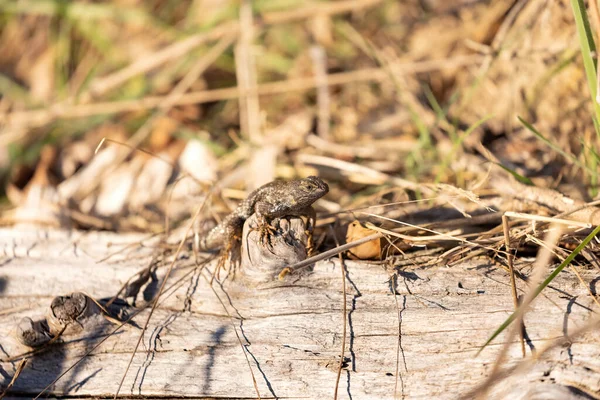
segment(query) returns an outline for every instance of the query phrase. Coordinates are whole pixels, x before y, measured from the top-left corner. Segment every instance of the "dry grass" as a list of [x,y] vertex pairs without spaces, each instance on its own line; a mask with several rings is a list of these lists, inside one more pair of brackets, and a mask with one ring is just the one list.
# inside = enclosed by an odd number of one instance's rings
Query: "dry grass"
[[[509,267],[517,310],[516,280],[525,278],[512,267],[513,251],[532,254],[550,229],[549,222],[571,225],[548,244],[568,252],[600,223],[600,214],[592,200],[597,199],[600,135],[592,120],[597,106],[591,103],[573,15],[566,1],[498,1],[400,2],[389,0],[341,0],[310,3],[276,0],[255,2],[219,0],[173,2],[164,0],[92,3],[39,1],[0,4],[0,168],[5,197],[3,223],[162,233],[186,224],[199,200],[213,202],[201,212],[202,222],[220,219],[246,191],[273,179],[319,174],[330,183],[332,194],[320,202],[321,226],[336,222],[343,227],[357,218],[371,229],[358,241],[337,247],[332,233],[323,228],[320,255],[285,270],[282,275],[375,239],[387,238],[382,255],[402,253],[415,243],[443,248],[442,260],[446,266],[472,256],[490,257]],[[502,215],[535,216],[502,226]],[[597,260],[598,244],[592,241],[586,250],[587,260]],[[501,375],[502,353],[488,383]],[[98,142],[110,139],[95,153]]]

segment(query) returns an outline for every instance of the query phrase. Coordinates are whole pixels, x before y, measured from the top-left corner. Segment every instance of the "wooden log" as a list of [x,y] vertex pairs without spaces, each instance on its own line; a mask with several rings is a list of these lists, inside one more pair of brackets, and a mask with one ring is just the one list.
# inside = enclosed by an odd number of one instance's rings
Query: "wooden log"
[[[284,397],[332,398],[341,348],[343,300],[340,265],[337,258],[317,263],[312,273],[259,283],[247,283],[242,277],[210,286],[210,268],[198,269],[192,254],[181,255],[121,390],[121,396],[201,398],[258,398],[251,379],[253,373],[262,398]],[[397,280],[389,280],[396,270],[368,262],[347,262],[348,339],[340,385],[339,398],[374,399],[382,398],[452,399],[468,392],[488,375],[504,338],[503,334],[476,358],[477,350],[513,310],[507,273],[484,259],[475,259],[451,268],[441,265],[428,268],[413,267],[398,271]],[[131,277],[151,263],[157,251],[158,239],[142,235],[91,232],[1,229],[0,236],[0,382],[5,388],[20,362],[14,357],[31,350],[15,338],[16,325],[24,317],[43,318],[54,297],[79,291],[100,300],[112,297]],[[553,349],[525,373],[501,381],[490,395],[494,398],[526,398],[534,393],[545,394],[538,398],[577,398],[576,385],[597,393],[600,388],[597,372],[600,368],[600,336],[597,329],[567,346]],[[82,397],[114,395],[148,313],[146,309],[135,318],[136,325],[127,325],[110,337],[48,390],[44,395]],[[572,273],[565,270],[534,303],[525,318],[529,348],[537,347],[587,323],[592,312],[593,301]],[[62,336],[59,342],[43,352],[32,356],[7,396],[32,398],[117,327],[106,321],[82,332]],[[156,269],[157,282],[150,281],[138,294],[138,307],[165,275],[165,265]],[[594,291],[598,275],[596,270],[582,270],[581,275]],[[520,360],[520,346],[515,342],[510,349],[509,366]],[[516,266],[528,273],[527,262]]]

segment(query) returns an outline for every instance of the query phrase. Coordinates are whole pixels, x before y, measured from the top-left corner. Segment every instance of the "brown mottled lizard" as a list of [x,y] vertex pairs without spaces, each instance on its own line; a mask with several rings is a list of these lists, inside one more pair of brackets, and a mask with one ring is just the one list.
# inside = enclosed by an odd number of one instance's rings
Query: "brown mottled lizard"
[[244,201],[216,227],[212,229],[200,243],[200,250],[213,250],[230,246],[241,236],[244,223],[252,214],[256,213],[259,220],[265,229],[270,230],[269,224],[273,219],[288,216],[304,216],[315,219],[315,212],[311,205],[329,191],[328,185],[320,178],[313,176],[306,178],[288,181],[274,181],[264,185],[250,193]]

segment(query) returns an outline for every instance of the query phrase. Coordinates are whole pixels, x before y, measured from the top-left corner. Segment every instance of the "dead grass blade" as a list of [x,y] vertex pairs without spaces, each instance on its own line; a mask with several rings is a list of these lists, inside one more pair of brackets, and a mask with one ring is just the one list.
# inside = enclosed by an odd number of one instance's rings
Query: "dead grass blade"
[[[473,397],[478,398],[484,398],[498,378],[498,373],[507,356],[512,340],[522,329],[523,316],[537,295],[532,286],[521,304],[514,313],[516,322],[510,331],[505,341],[489,376],[474,393]],[[532,282],[534,286],[541,280],[546,269],[550,262],[553,255],[549,249],[554,247],[563,232],[558,225],[554,225],[555,229],[550,229],[545,241],[547,246],[541,248],[535,261]]]
[[[598,233],[600,233],[600,225],[594,229],[558,267],[534,290],[530,292],[531,296],[529,303],[539,295],[543,290],[565,267],[569,265],[578,254],[588,245],[591,240],[595,238]],[[527,302],[523,302],[517,311],[510,315],[506,320],[490,337],[483,346],[479,349],[478,354],[486,347],[520,315],[524,314],[524,309],[528,304]]]
[[360,239],[337,247],[297,263],[284,268],[280,274],[280,278],[286,274],[295,272],[307,267],[319,261],[323,260],[341,253],[352,248],[368,242],[374,240],[381,238],[384,236],[382,233],[375,233]]
[[[337,400],[338,394],[339,384],[344,363],[347,331],[347,309],[346,286],[346,278],[347,272],[345,262],[342,256],[342,253],[338,253],[339,260],[340,264],[340,268],[342,275],[342,285],[343,307],[342,311],[343,317],[342,339],[340,355],[340,360],[337,371],[335,387],[334,394],[334,400]],[[337,247],[341,246],[340,245],[337,236],[332,226],[330,224],[330,233],[334,239]]]
[[[398,220],[371,213],[363,212],[361,213],[375,218],[376,218],[391,222],[410,227],[415,229],[422,230],[436,234],[436,238],[439,240],[443,239],[448,240],[454,240],[468,245],[498,252],[496,248],[485,246],[481,244],[467,240],[467,239],[456,236],[449,233],[440,232],[421,226],[412,224]],[[378,228],[379,230],[382,228]]]
[[25,358],[20,361],[20,362],[16,369],[14,374],[11,380],[3,391],[0,395],[0,400],[4,398],[8,393],[16,381],[26,365],[28,360],[29,359]]
[[565,151],[558,145],[554,143],[548,139],[542,134],[531,124],[519,116],[518,120],[530,131],[541,141],[570,161],[574,164],[590,173],[595,174],[596,172],[589,167],[583,163],[572,154]]
[[[577,270],[577,268],[572,264],[568,265],[575,276],[576,276],[582,286],[587,292],[590,296],[591,300],[595,302],[598,307],[600,307],[600,303],[596,297],[592,292],[588,284],[584,280]],[[560,248],[555,250],[549,249],[557,257],[563,261],[567,258],[560,253],[563,253]],[[534,243],[538,244],[538,246],[547,246],[537,238],[533,236],[528,234],[527,238]]]
[[[505,246],[507,254],[507,261],[509,269],[510,283],[514,306],[514,308],[516,311],[519,305],[518,303],[517,286],[516,288],[515,273],[513,263],[514,256],[511,250],[510,241],[510,235],[509,228],[508,217],[505,213],[502,217],[502,222],[504,238]],[[521,349],[523,358],[526,355],[525,350],[525,346],[523,334],[522,330],[519,331],[520,337]]]
[[[575,339],[600,326],[600,316],[597,316],[584,326],[576,330],[567,336],[562,336],[552,340],[539,349],[529,357],[511,367],[498,371],[494,380],[496,381],[501,378],[505,378],[518,373],[522,373],[530,369],[535,362],[539,360],[554,348],[562,346],[567,343],[571,343]],[[461,399],[471,399],[480,393],[489,390],[481,385],[462,396]]]

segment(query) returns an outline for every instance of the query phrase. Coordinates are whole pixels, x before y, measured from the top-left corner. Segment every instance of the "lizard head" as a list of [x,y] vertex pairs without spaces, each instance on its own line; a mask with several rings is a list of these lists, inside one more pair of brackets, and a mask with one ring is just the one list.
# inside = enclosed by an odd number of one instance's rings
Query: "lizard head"
[[294,196],[297,203],[308,206],[320,198],[327,194],[329,190],[329,186],[321,179],[315,176],[309,176],[309,177],[299,180],[298,191],[297,195]]

